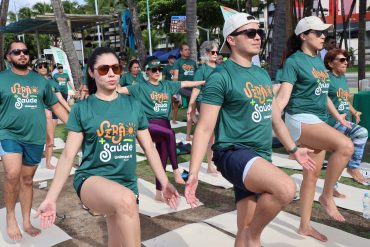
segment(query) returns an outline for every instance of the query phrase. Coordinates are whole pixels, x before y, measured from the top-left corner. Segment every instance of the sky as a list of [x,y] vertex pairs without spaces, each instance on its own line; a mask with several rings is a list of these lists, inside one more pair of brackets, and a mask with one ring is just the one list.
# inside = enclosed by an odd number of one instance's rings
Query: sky
[[[31,8],[35,3],[39,2],[43,2],[48,3],[50,4],[50,0],[9,0],[9,11],[15,12],[15,10],[18,10],[23,7],[27,7]],[[84,3],[84,0],[73,0],[75,1],[79,3],[79,4]]]

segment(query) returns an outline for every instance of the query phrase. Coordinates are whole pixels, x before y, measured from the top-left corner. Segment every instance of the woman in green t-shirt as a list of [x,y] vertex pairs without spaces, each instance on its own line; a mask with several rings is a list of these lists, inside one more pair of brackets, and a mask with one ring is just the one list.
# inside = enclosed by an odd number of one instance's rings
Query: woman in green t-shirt
[[73,106],[67,125],[69,131],[65,148],[59,160],[54,180],[45,199],[37,210],[37,215],[41,218],[41,227],[47,227],[54,223],[56,216],[56,201],[69,175],[75,156],[82,145],[83,156],[81,165],[76,172],[74,179],[74,186],[81,201],[89,210],[105,216],[108,230],[108,246],[140,246],[140,229],[138,209],[138,198],[136,168],[136,138],[140,141],[152,168],[163,188],[163,195],[167,203],[172,207],[176,207],[178,200],[178,191],[169,183],[165,173],[161,167],[159,156],[153,145],[147,126],[147,121],[140,103],[133,97],[117,94],[116,88],[121,70],[116,54],[110,48],[102,47],[96,49],[89,58],[88,67],[88,86],[90,96],[85,100],[80,101]]
[[[357,182],[361,184],[368,185],[370,180],[366,181],[366,179],[362,174],[359,168],[363,156],[364,150],[368,137],[368,133],[367,129],[359,125],[361,113],[354,108],[348,99],[350,95],[345,73],[348,65],[348,54],[345,50],[336,48],[328,51],[325,57],[324,62],[327,69],[330,70],[329,74],[331,81],[329,89],[329,96],[338,112],[341,114],[346,114],[346,119],[350,124],[352,128],[343,125],[331,116],[329,116],[328,124],[350,138],[354,144],[354,152],[347,166],[347,171],[353,178]],[[356,119],[356,123],[350,122],[350,112]],[[345,195],[340,194],[336,189],[334,196],[343,197]]]
[[327,237],[316,230],[310,225],[310,220],[317,179],[318,179],[325,156],[326,150],[332,151],[326,175],[324,188],[319,200],[330,217],[337,221],[344,222],[344,218],[338,210],[333,199],[334,186],[353,153],[353,145],[351,140],[327,124],[328,109],[339,122],[346,126],[350,126],[343,117],[337,111],[328,97],[328,90],[330,83],[330,79],[325,67],[318,53],[323,46],[327,30],[332,25],[324,24],[316,15],[300,19],[295,29],[295,34],[290,39],[288,45],[288,57],[285,61],[280,79],[282,84],[277,96],[277,102],[282,110],[286,107],[285,122],[294,140],[301,145],[316,150],[309,155],[316,161],[316,169],[312,171],[303,170],[303,181],[301,186],[300,205],[301,219],[298,234],[310,236],[326,243]]
[[[49,109],[45,109],[46,118],[47,122],[46,134],[45,153],[45,160],[46,168],[51,169],[56,169],[51,163],[51,159],[53,154],[54,142],[55,129],[57,124],[58,117]],[[50,77],[48,67],[49,69],[49,62],[45,59],[41,58],[36,61],[34,66],[34,70],[39,74],[45,77],[51,85],[52,89],[62,106],[63,106],[69,113],[71,109],[59,90],[59,86],[57,82]]]
[[[218,44],[214,41],[206,41],[202,43],[200,49],[200,53],[201,59],[206,62],[198,67],[196,71],[194,76],[194,80],[206,80],[216,67],[216,62],[218,55]],[[188,121],[194,121],[195,115],[195,106],[199,113],[200,111],[200,103],[202,98],[201,95],[201,90],[204,86],[201,86],[193,88],[190,99],[188,107],[187,114]],[[207,173],[218,173],[217,169],[212,160],[213,152],[211,148],[214,142],[214,135],[212,135],[209,141],[207,151],[207,156],[208,166]]]
[[136,60],[131,60],[128,66],[128,70],[129,72],[122,75],[119,82],[120,86],[126,86],[138,83],[142,80],[144,79],[141,73],[139,60],[134,59]]

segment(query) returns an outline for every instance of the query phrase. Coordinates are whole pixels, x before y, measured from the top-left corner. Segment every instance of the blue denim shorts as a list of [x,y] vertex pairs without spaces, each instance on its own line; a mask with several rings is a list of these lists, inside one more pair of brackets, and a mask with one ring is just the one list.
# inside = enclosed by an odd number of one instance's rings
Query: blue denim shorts
[[2,156],[13,153],[21,153],[23,162],[26,165],[38,165],[41,161],[44,145],[30,144],[23,143],[15,140],[1,140],[0,143],[0,156]]
[[234,185],[235,203],[247,197],[252,196],[257,196],[257,193],[250,191],[245,187],[243,179],[247,164],[248,166],[250,161],[254,162],[252,161],[256,158],[260,157],[255,151],[242,147],[234,147],[224,150],[215,150],[213,156],[213,160],[218,169],[221,173],[224,178]]

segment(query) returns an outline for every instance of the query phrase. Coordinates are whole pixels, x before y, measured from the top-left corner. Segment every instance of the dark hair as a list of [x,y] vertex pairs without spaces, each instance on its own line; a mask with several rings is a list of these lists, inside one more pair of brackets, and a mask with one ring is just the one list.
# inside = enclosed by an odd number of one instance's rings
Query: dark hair
[[86,74],[88,90],[90,95],[96,93],[97,89],[96,83],[95,81],[90,75],[88,71],[89,68],[92,71],[94,71],[94,67],[98,59],[98,57],[104,54],[112,54],[117,58],[115,59],[119,60],[116,54],[111,48],[107,47],[99,47],[95,49],[91,55],[88,60]]
[[182,43],[180,46],[180,51],[182,51],[184,46],[188,46],[188,47],[190,46],[186,43]]
[[169,55],[167,59],[167,60],[172,59],[176,59],[176,56],[172,55]]
[[131,60],[128,67],[128,69],[131,73],[131,69],[134,64],[138,64],[140,68],[140,64],[138,60],[136,59],[133,60]]
[[6,54],[9,54],[11,51],[11,46],[16,43],[23,43],[26,47],[26,45],[23,41],[19,40],[15,40],[11,41],[8,45],[6,50]]
[[301,50],[302,42],[302,41],[299,36],[299,35],[292,34],[288,39],[287,41],[286,48],[286,56],[287,58],[294,53],[299,50]]
[[158,57],[156,56],[150,56],[146,58],[144,62],[144,68],[145,68],[147,64],[154,60],[158,60]]
[[329,35],[325,37],[325,43],[327,43],[329,41],[333,39],[336,40],[336,38],[334,37],[335,36]]
[[329,66],[329,62],[331,62],[340,54],[341,54],[347,58],[349,57],[349,55],[347,51],[339,48],[336,48],[329,50],[325,56],[324,61],[325,66],[328,70],[332,70],[333,69]]

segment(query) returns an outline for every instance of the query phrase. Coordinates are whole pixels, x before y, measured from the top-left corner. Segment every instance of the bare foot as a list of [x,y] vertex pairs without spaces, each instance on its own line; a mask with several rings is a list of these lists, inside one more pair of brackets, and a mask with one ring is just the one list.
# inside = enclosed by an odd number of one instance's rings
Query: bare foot
[[55,170],[55,167],[53,165],[49,164],[48,165],[47,163],[46,168],[51,170]]
[[365,178],[361,173],[359,170],[360,169],[351,169],[347,168],[347,172],[352,176],[355,181],[361,184],[365,184],[366,183],[366,179]]
[[161,202],[165,202],[165,200],[163,196],[162,192],[157,190],[156,192],[155,199],[157,201]]
[[258,237],[251,235],[250,231],[247,231],[246,234],[246,240],[245,242],[246,246],[251,247],[261,247],[260,237]]
[[340,213],[338,210],[332,197],[330,198],[325,198],[321,195],[319,198],[319,200],[320,204],[324,207],[328,215],[335,220],[342,222],[346,221],[345,220],[345,219]]
[[192,141],[193,140],[193,136],[191,134],[190,136],[186,136],[186,141]]
[[41,230],[37,228],[36,228],[30,224],[31,225],[25,226],[24,227],[24,231],[30,235],[30,236],[34,237],[40,234],[41,232]]
[[339,192],[338,190],[334,189],[333,196],[337,198],[346,198],[346,195]]
[[214,165],[208,165],[207,173],[217,174],[220,172],[217,171],[217,167]]
[[322,234],[312,227],[310,226],[307,228],[303,228],[301,225],[297,232],[301,235],[308,236],[312,237],[318,240],[323,242],[327,242],[328,240],[326,236]]
[[185,182],[180,173],[178,169],[177,169],[175,170],[174,171],[174,178],[176,183],[181,184],[185,184]]
[[17,241],[22,239],[22,235],[18,226],[17,222],[15,218],[15,216],[11,216],[7,215],[7,233],[10,239],[14,241]]

